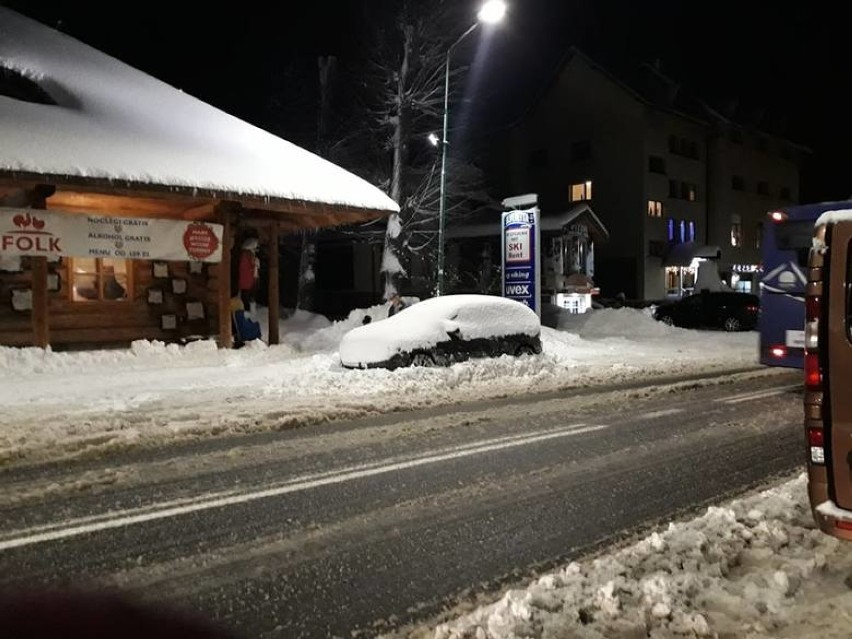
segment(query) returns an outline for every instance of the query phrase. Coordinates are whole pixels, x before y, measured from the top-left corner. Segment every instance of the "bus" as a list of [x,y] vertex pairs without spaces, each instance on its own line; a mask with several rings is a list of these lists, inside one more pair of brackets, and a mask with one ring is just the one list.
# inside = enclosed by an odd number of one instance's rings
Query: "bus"
[[760,315],[758,324],[760,340],[760,362],[764,365],[797,368],[802,369],[804,365],[804,334],[808,255],[812,244],[814,224],[822,213],[833,210],[852,208],[852,202],[831,202],[787,207],[771,211],[763,227],[762,246],[762,275],[760,281]]

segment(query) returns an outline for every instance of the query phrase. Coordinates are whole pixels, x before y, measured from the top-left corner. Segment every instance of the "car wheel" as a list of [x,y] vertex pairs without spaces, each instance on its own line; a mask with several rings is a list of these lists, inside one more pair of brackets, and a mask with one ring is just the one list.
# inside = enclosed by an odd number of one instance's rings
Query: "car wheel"
[[668,315],[664,315],[659,318],[661,322],[669,326],[674,326],[674,322],[672,317]]
[[736,331],[740,331],[742,328],[742,324],[737,318],[733,317],[729,317],[724,320],[723,325],[724,330],[731,332]]
[[418,367],[433,367],[435,363],[432,357],[427,353],[418,353],[413,355],[411,359],[411,366]]
[[515,351],[515,356],[530,356],[536,354],[533,346],[526,344],[522,344],[517,347]]

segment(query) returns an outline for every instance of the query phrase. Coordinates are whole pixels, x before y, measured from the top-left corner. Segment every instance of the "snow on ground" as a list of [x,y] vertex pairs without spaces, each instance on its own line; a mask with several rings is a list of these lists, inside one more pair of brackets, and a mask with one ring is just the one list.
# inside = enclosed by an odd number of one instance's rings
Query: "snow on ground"
[[569,565],[541,577],[525,589],[509,590],[497,601],[434,628],[420,626],[408,635],[441,639],[504,639],[557,637],[591,639],[609,639],[707,637],[732,638],[787,637],[805,639],[849,637],[852,614],[852,546],[818,532],[811,517],[806,491],[806,479],[804,475],[765,491],[715,507],[690,522],[674,523],[627,547]]
[[565,318],[562,330],[542,328],[543,355],[476,360],[442,368],[345,370],[336,351],[341,337],[369,314],[377,321],[386,316],[386,305],[353,311],[347,319],[330,325],[324,318],[298,313],[281,322],[283,345],[270,347],[256,341],[239,350],[219,351],[212,342],[198,342],[183,346],[141,341],[126,350],[74,352],[0,348],[0,462],[91,453],[110,448],[159,443],[164,440],[284,428],[426,406],[638,379],[657,374],[673,375],[722,370],[757,364],[757,334],[692,331],[668,327],[654,321],[646,312],[630,309],[601,309],[581,318]]

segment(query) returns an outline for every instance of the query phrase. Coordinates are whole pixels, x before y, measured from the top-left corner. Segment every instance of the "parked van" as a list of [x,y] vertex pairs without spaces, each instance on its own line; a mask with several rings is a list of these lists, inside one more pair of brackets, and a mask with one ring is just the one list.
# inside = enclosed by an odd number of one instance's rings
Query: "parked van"
[[816,220],[813,244],[809,254],[805,312],[805,436],[807,449],[808,491],[813,514],[822,531],[840,538],[852,540],[852,209],[825,212]]

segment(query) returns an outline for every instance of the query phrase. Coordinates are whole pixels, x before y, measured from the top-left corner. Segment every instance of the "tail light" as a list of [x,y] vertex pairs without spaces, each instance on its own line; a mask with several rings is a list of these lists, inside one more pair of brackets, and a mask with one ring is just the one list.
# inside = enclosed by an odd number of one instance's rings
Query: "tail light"
[[822,391],[822,375],[819,366],[818,354],[807,352],[805,355],[805,383],[807,391]]
[[812,427],[807,428],[807,436],[810,453],[810,461],[814,464],[825,464],[824,433],[823,428]]
[[758,312],[759,310],[759,306],[757,305],[748,305],[747,307],[746,305],[746,310],[752,312]]

